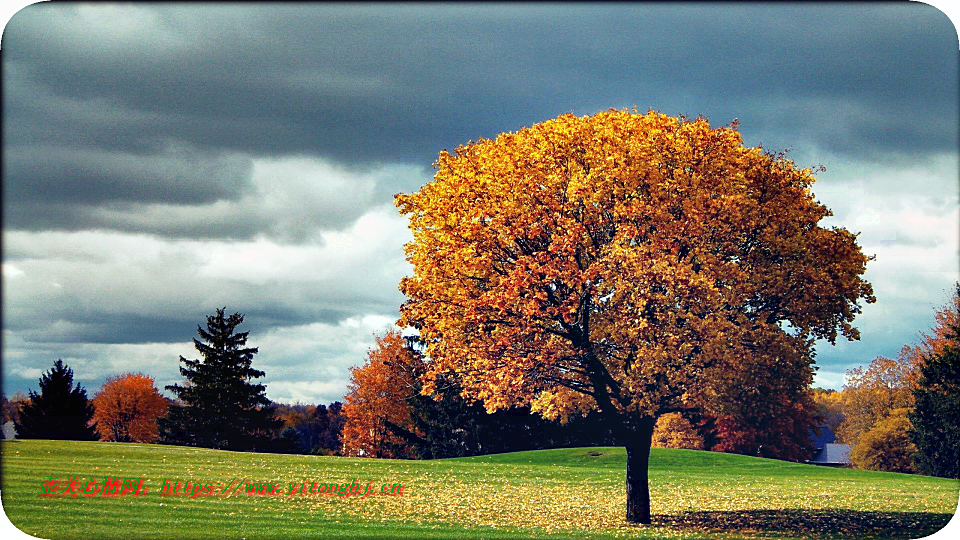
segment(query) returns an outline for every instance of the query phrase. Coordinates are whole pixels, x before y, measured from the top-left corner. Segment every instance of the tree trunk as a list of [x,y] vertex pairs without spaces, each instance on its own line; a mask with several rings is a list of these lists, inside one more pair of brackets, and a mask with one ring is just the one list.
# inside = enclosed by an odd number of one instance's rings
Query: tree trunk
[[650,499],[648,483],[648,469],[653,427],[653,418],[645,418],[628,431],[628,438],[625,442],[627,457],[626,484],[626,518],[629,523],[651,524],[650,505]]

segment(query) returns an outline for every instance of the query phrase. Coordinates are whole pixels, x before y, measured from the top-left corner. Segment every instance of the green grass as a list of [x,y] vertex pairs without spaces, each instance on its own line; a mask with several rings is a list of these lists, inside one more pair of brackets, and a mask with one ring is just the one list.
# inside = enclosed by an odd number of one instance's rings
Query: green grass
[[[960,486],[957,481],[919,476],[825,468],[719,453],[653,449],[650,466],[653,526],[630,526],[623,520],[625,455],[622,448],[561,449],[431,461],[403,461],[241,453],[169,446],[84,442],[6,441],[2,443],[2,500],[7,517],[24,532],[44,538],[494,538],[919,538],[942,528],[955,512]],[[403,495],[390,497],[266,496],[162,497],[159,492],[164,477],[215,484],[235,477],[260,482],[298,482],[303,478],[324,482],[403,483]],[[102,481],[105,476],[142,477],[150,491],[141,497],[40,497],[41,484],[52,476],[78,476]]]

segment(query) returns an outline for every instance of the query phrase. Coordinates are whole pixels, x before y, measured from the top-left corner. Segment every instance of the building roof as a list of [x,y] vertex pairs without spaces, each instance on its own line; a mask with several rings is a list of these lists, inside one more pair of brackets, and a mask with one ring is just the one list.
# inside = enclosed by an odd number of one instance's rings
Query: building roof
[[837,439],[829,426],[824,424],[813,430],[811,430],[810,437],[810,441],[813,448],[820,450],[824,448],[826,444],[835,443]]
[[815,464],[824,464],[845,465],[850,463],[849,456],[850,450],[850,446],[846,444],[841,444],[829,443],[808,462]]

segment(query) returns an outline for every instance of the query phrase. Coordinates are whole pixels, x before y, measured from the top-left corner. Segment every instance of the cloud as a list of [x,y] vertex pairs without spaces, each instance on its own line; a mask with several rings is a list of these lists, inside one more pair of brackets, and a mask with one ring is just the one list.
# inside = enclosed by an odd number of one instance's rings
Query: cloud
[[877,354],[893,355],[930,323],[957,273],[958,41],[952,23],[937,10],[921,4],[697,5],[506,6],[120,5],[35,4],[18,12],[5,29],[3,74],[4,371],[15,386],[34,382],[25,376],[61,357],[92,381],[115,369],[140,365],[168,381],[178,374],[170,362],[206,315],[221,305],[247,314],[247,323],[266,341],[260,358],[270,369],[269,394],[277,399],[332,399],[371,341],[371,317],[392,321],[401,300],[396,281],[409,270],[401,249],[410,232],[391,204],[392,194],[419,190],[438,151],[569,113],[584,115],[614,107],[708,116],[716,126],[738,118],[746,143],[790,152],[800,166],[827,165],[814,191],[837,215],[824,222],[858,231],[865,252],[878,255],[867,271],[880,299],[857,319],[864,340],[819,348],[820,380],[832,381],[854,362],[867,363]]
[[72,343],[91,342],[126,343],[159,342],[184,339],[213,308],[225,306],[248,314],[249,320],[267,328],[319,321],[333,322],[367,313],[392,314],[403,300],[396,285],[408,269],[401,247],[409,238],[405,222],[392,207],[383,206],[366,211],[348,230],[320,232],[315,240],[304,244],[283,244],[264,238],[246,241],[165,239],[141,234],[91,231],[69,232],[7,232],[5,237],[6,263],[20,270],[16,287],[4,287],[4,325],[27,341]]
[[[319,323],[273,328],[266,327],[256,318],[248,316],[238,330],[250,332],[249,346],[259,347],[260,352],[254,358],[254,367],[265,371],[266,376],[258,381],[266,385],[268,398],[282,402],[327,403],[343,399],[350,377],[349,367],[363,363],[367,352],[374,344],[375,334],[382,334],[394,324],[395,316],[371,314],[344,319],[336,324]],[[196,334],[197,319],[193,321],[193,331],[182,334],[180,341],[168,343],[28,343],[7,331],[5,342],[4,378],[15,386],[37,390],[36,380],[59,357],[74,370],[75,382],[81,383],[92,398],[108,376],[129,372],[143,372],[155,378],[156,385],[162,392],[164,386],[184,382],[178,370],[180,355],[191,360],[200,357],[189,339]]]
[[[261,156],[311,154],[345,162],[385,162],[430,163],[440,149],[573,111],[581,115],[612,107],[653,107],[669,113],[705,114],[723,124],[737,117],[777,147],[796,144],[795,134],[801,131],[842,151],[855,154],[865,145],[941,151],[956,146],[956,35],[948,18],[929,6],[769,6],[740,4],[727,6],[372,6],[324,9],[313,6],[126,6],[119,9],[78,6],[31,6],[14,17],[5,33],[6,79],[31,91],[5,96],[5,106],[19,127],[12,144],[69,139],[79,144],[120,144],[151,148],[170,138],[196,148]],[[49,133],[48,124],[65,106],[69,112],[56,122],[59,133]]]
[[[922,332],[934,327],[934,312],[945,303],[960,272],[960,195],[957,190],[956,178],[960,163],[956,154],[943,154],[913,161],[854,159],[822,154],[828,169],[814,186],[814,193],[823,204],[834,210],[835,215],[824,220],[823,226],[841,226],[859,234],[858,241],[864,253],[875,256],[875,260],[868,263],[865,278],[872,283],[878,300],[876,304],[866,305],[853,324],[862,330],[859,342],[838,341],[836,347],[824,342],[819,343],[817,361],[827,373],[844,371],[857,365],[865,365],[878,356],[895,357],[902,346],[916,343]],[[820,376],[824,383],[838,380]]]
[[8,182],[5,195],[24,202],[73,203],[84,205],[134,200],[142,202],[177,202],[183,204],[196,204],[234,198],[245,188],[245,182],[249,177],[250,160],[237,156],[205,155],[189,149],[170,149],[160,154],[142,155],[127,152],[40,146],[34,146],[27,150],[20,148],[4,161],[5,175],[16,181]]
[[[303,201],[303,215],[322,206],[305,221],[344,224],[357,215],[348,208],[384,203],[392,193],[415,191],[428,175],[425,170],[440,150],[571,112],[589,114],[611,107],[654,108],[671,114],[706,115],[719,125],[739,117],[747,141],[774,149],[815,146],[849,159],[898,152],[910,157],[956,151],[957,141],[956,35],[948,19],[929,6],[737,6],[648,5],[644,6],[369,6],[323,9],[312,6],[30,6],[13,17],[4,35],[5,227],[26,230],[103,228],[196,238],[249,238],[263,232],[290,240],[309,237],[294,218],[280,224],[273,218],[292,209],[255,178],[266,167],[285,170],[295,179],[316,170],[337,179],[347,167],[355,177],[402,164],[421,170],[379,177],[374,187],[355,183],[332,199],[321,189]],[[276,206],[248,207],[264,196]]]
[[275,329],[255,340],[261,351],[256,360],[267,375],[264,380],[267,387],[267,394],[271,399],[282,402],[327,403],[343,398],[350,380],[350,367],[362,364],[369,350],[375,345],[375,335],[382,335],[393,327],[397,316],[366,315],[346,319],[335,325],[322,323]]
[[[10,206],[5,221],[8,228],[24,230],[58,229],[72,231],[91,229],[111,230],[183,238],[246,240],[259,237],[290,243],[299,243],[318,238],[321,231],[342,229],[350,225],[372,206],[392,203],[391,185],[421,183],[430,178],[422,167],[396,164],[362,169],[341,167],[319,158],[295,156],[253,159],[238,157],[194,161],[177,153],[153,163],[129,157],[129,164],[140,171],[136,174],[110,173],[108,167],[79,153],[74,159],[88,170],[97,172],[82,180],[74,171],[71,183],[55,180],[66,176],[44,173],[44,167],[32,168],[25,161],[22,168],[31,170],[30,176],[45,178],[30,185],[11,183],[8,195],[21,201]],[[167,162],[183,173],[170,173],[171,185],[159,186],[150,178]],[[172,184],[181,183],[191,187],[181,190]]]
[[11,279],[19,277],[24,275],[23,271],[19,269],[15,266],[11,264],[4,263],[2,266],[2,273],[4,278]]
[[823,370],[819,370],[815,373],[814,378],[813,387],[838,389],[841,389],[846,380],[845,373],[841,372]]

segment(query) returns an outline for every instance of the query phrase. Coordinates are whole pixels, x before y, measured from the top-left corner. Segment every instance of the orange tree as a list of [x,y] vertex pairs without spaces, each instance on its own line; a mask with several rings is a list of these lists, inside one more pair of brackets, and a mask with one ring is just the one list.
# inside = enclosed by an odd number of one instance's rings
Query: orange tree
[[100,439],[106,441],[156,443],[159,437],[157,420],[166,414],[168,407],[167,402],[160,394],[151,377],[139,373],[108,377],[101,390],[93,399],[93,403],[95,411],[93,416]]
[[860,310],[859,300],[874,301],[871,285],[860,278],[868,260],[848,230],[817,226],[831,212],[811,196],[812,172],[758,148],[746,148],[734,126],[712,129],[706,121],[614,110],[583,118],[569,115],[439,153],[434,180],[413,194],[397,195],[397,205],[408,218],[414,239],[405,248],[414,273],[399,284],[408,299],[401,311],[401,323],[418,328],[430,360],[423,392],[430,393],[431,374],[457,372],[465,396],[483,401],[489,411],[525,403],[548,418],[595,409],[616,432],[627,452],[627,521],[650,523],[647,471],[652,432],[658,416],[690,406],[713,407],[730,394],[728,388],[757,357],[765,362],[800,357],[811,363],[813,339],[859,338],[851,323]]
[[409,398],[415,394],[416,380],[423,372],[422,356],[407,344],[406,339],[396,330],[376,339],[376,346],[369,351],[367,360],[363,366],[352,368],[351,382],[343,409],[345,420],[342,435],[344,455],[389,458],[409,457],[410,452],[409,443],[395,432],[399,430],[412,433],[414,429],[411,422]]

